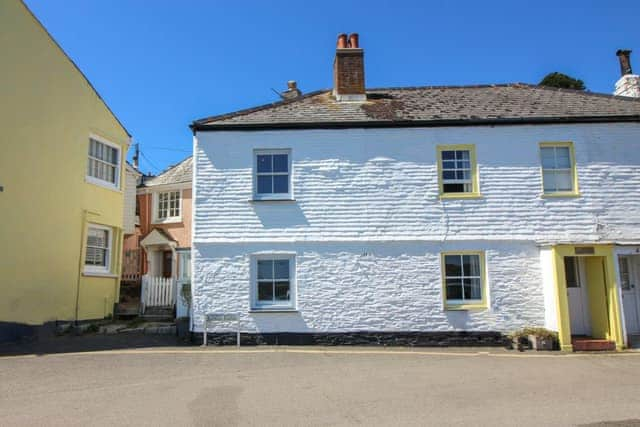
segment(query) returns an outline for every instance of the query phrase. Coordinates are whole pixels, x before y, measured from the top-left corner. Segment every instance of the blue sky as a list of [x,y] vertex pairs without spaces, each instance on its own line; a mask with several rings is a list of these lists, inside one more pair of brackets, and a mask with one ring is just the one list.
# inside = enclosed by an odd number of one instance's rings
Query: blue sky
[[25,0],[30,8],[88,77],[139,144],[144,155],[140,165],[144,172],[156,172],[190,155],[192,136],[187,124],[196,119],[278,100],[271,88],[284,91],[287,80],[295,79],[303,92],[331,87],[336,34],[358,32],[365,52],[367,87],[471,84],[517,82],[537,83],[548,72],[559,71],[584,80],[590,91],[610,93],[620,73],[615,51],[624,47],[635,51],[632,60],[636,73],[640,72],[640,2],[586,1],[379,1],[183,1]]

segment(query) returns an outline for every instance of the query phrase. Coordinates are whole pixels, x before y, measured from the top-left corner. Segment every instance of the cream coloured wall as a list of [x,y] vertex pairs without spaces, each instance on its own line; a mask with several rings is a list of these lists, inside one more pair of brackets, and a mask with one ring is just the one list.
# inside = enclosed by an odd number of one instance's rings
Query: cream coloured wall
[[[55,43],[22,2],[15,0],[0,1],[0,48],[3,65],[0,69],[0,126],[2,130],[2,153],[0,157],[0,184],[4,189],[0,194],[2,256],[0,260],[0,279],[4,297],[0,299],[0,322],[38,324],[49,321],[101,318],[111,313],[118,294],[118,280],[122,249],[123,192],[109,189],[85,182],[89,135],[95,134],[120,146],[123,165],[129,141],[128,134],[76,67]],[[113,227],[114,233],[111,269],[112,277],[90,277],[82,274],[84,259],[84,244],[88,221]]]

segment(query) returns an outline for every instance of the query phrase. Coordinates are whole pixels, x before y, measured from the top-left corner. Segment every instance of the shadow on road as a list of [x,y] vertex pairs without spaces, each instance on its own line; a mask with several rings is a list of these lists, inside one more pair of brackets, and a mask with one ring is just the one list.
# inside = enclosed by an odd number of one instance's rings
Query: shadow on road
[[0,356],[25,355],[31,354],[40,355],[81,352],[157,347],[180,346],[188,346],[192,344],[184,342],[174,335],[154,335],[139,333],[127,333],[110,335],[96,334],[75,336],[71,335],[52,337],[9,343],[0,343]]

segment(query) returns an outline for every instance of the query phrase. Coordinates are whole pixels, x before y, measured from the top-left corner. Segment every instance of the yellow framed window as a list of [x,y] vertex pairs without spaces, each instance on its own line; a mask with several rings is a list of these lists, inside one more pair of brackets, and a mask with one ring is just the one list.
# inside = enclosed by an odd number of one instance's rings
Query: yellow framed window
[[541,171],[544,196],[574,196],[578,195],[578,188],[575,156],[572,142],[546,142],[540,144]]
[[475,145],[440,145],[437,148],[438,172],[439,192],[441,198],[454,198],[479,197],[479,189],[476,156]]
[[445,252],[441,255],[443,283],[443,292],[445,307],[447,309],[473,309],[486,308],[487,294],[486,284],[485,261],[484,251],[459,251],[457,252]]

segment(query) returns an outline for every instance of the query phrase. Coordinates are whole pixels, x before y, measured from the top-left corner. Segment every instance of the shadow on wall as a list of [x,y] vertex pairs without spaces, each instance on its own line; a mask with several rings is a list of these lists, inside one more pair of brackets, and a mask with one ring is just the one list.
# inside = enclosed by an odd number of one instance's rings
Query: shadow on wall
[[445,311],[447,319],[448,324],[452,327],[457,330],[466,330],[470,327],[468,326],[469,315],[467,311]]
[[256,215],[265,229],[287,228],[308,226],[309,222],[301,209],[297,203],[293,201],[289,202],[281,202],[283,201],[273,202],[266,201],[264,202],[253,202],[252,207]]
[[300,312],[284,313],[280,313],[276,316],[272,313],[261,313],[258,312],[250,314],[254,322],[256,330],[251,332],[260,333],[267,330],[269,333],[278,332],[315,332],[307,325]]

